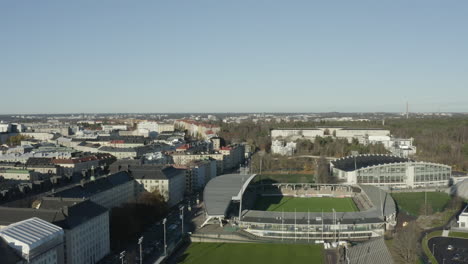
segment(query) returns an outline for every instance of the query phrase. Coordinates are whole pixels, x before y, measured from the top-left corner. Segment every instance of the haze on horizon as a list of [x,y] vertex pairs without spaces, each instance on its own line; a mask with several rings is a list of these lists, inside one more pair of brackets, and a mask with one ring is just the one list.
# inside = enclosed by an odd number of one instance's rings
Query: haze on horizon
[[42,113],[149,112],[154,113],[213,112],[404,112],[406,100],[413,112],[468,112],[468,28],[468,1],[343,1],[339,2],[323,1],[137,1],[4,1],[0,2],[0,87],[1,93],[0,114],[21,113]]

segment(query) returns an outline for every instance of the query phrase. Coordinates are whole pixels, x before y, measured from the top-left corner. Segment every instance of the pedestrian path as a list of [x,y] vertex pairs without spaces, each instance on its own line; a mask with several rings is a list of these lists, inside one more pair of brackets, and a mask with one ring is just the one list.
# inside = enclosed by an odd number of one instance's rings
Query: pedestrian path
[[444,237],[448,237],[449,235],[449,230],[443,230],[442,235]]

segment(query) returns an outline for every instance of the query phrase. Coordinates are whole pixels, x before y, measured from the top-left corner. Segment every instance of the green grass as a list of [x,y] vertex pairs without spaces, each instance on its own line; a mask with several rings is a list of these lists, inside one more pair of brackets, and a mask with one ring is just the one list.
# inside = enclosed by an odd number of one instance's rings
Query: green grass
[[315,181],[315,176],[312,174],[260,174],[262,175],[258,175],[254,178],[254,182],[265,181],[272,181],[278,183],[314,183]]
[[[414,216],[418,216],[421,208],[424,204],[425,200],[425,192],[404,192],[402,193],[392,193],[392,196],[396,202],[400,210],[402,210]],[[432,206],[433,212],[441,212],[444,208],[450,199],[450,197],[448,194],[441,192],[427,192],[427,203]]]
[[438,237],[442,235],[442,231],[438,230],[440,231],[435,231],[426,235],[423,239],[422,243],[422,247],[424,252],[431,262],[431,263],[436,264],[438,263],[434,256],[432,254],[429,248],[428,243],[429,240],[434,237]]
[[463,238],[467,238],[468,240],[468,233],[460,232],[449,232],[449,236],[452,237]]
[[306,211],[315,212],[332,212],[333,207],[337,212],[353,212],[358,210],[351,198],[342,198],[322,197],[324,198],[312,197],[309,198],[301,197],[273,196],[258,196],[255,205],[255,210],[271,211],[275,211],[294,212],[295,210],[298,212],[308,212]]
[[182,256],[180,256],[177,263],[186,264],[216,264],[220,263],[227,264],[244,264],[253,263],[257,264],[264,263],[274,264],[301,263],[323,263],[323,245],[317,245],[268,244],[234,243],[192,243]]

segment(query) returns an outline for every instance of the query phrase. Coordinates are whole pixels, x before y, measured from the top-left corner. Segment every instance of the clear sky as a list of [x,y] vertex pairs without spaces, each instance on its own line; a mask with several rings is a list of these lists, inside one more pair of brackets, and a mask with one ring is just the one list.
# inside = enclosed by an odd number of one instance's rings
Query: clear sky
[[344,112],[379,111],[402,112],[408,100],[412,111],[468,112],[468,1],[397,0],[335,1],[212,0],[122,1],[114,0],[46,1],[0,0],[0,113],[143,112],[317,112],[339,111]]

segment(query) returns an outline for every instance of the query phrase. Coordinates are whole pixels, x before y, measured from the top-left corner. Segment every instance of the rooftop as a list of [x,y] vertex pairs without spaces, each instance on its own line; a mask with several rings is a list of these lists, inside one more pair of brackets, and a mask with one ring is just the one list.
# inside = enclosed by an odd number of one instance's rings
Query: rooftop
[[412,160],[396,156],[389,155],[373,154],[368,155],[349,156],[331,161],[335,168],[346,171],[351,171],[367,167],[384,164],[398,163],[403,162],[408,162]]
[[6,240],[15,243],[11,246],[28,255],[30,251],[39,246],[55,238],[63,235],[63,229],[39,218],[34,217],[29,219],[18,222],[10,225],[0,230],[0,237],[2,237]]
[[183,169],[177,168],[170,166],[166,167],[161,165],[147,164],[143,164],[145,165],[133,166],[129,169],[131,175],[136,179],[170,179],[179,174]]
[[54,198],[44,198],[39,209],[29,208],[0,207],[0,225],[8,225],[31,218],[36,217],[58,226],[64,229],[71,229],[89,220],[106,212],[107,209],[89,200],[77,199],[64,199],[56,198],[54,202],[49,203],[49,206],[44,207],[43,203],[48,199],[54,199]]
[[51,195],[52,197],[73,198],[88,198],[99,193],[110,189],[133,180],[127,172],[117,172],[117,173],[102,177],[100,177],[93,181],[93,180],[88,181],[82,184],[80,183],[72,187],[58,192]]

